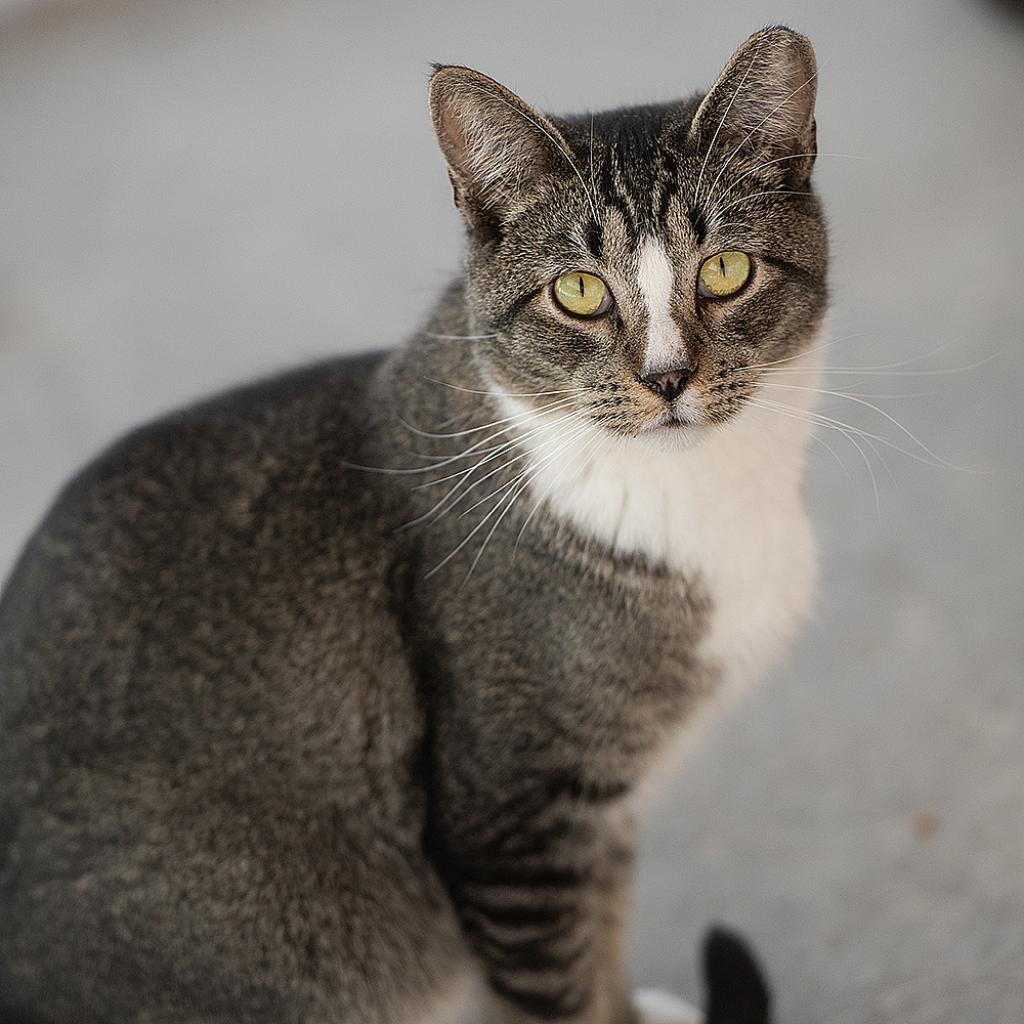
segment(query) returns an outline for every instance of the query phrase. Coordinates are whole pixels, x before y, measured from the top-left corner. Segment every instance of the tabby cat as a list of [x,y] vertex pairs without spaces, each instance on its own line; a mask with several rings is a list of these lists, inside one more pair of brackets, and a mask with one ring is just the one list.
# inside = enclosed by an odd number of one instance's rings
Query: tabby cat
[[[618,1024],[692,1019],[682,1006],[630,992],[625,942],[636,809],[643,784],[710,706],[740,692],[777,660],[811,604],[815,556],[801,495],[816,342],[826,306],[826,232],[810,180],[815,151],[815,58],[806,38],[774,26],[743,43],[706,96],[585,116],[546,117],[487,76],[459,66],[436,67],[428,105],[468,236],[465,272],[444,294],[423,330],[397,351],[332,361],[234,391],[144,427],[115,445],[67,485],[8,579],[0,618],[0,1018],[44,1024],[288,1024],[536,1024]],[[786,365],[793,398],[767,400],[761,386],[766,367]],[[712,996],[709,1021],[741,1021],[722,992]]]

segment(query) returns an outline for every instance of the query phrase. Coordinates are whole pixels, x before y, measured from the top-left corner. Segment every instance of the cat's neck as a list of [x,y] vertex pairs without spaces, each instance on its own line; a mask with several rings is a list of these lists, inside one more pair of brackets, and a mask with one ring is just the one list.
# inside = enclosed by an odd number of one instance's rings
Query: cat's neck
[[[802,499],[802,485],[818,372],[818,358],[813,349],[787,364],[784,389],[770,390],[771,399],[748,407],[686,449],[667,451],[549,416],[546,424],[531,418],[519,433],[528,453],[531,499],[616,552],[640,557],[679,573],[703,588],[712,606],[711,626],[703,652],[721,668],[724,681],[737,693],[778,660],[811,606],[816,575],[814,543]],[[503,416],[524,411],[516,398],[500,398]]]

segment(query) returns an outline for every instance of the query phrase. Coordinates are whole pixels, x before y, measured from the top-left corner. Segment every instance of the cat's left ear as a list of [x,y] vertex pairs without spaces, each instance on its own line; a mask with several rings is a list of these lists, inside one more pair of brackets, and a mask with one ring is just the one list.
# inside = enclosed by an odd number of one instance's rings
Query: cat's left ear
[[773,26],[756,33],[740,46],[696,111],[688,131],[690,144],[703,158],[710,153],[710,165],[727,160],[734,150],[748,148],[770,160],[778,160],[777,168],[793,183],[805,181],[810,175],[816,153],[816,129],[814,111],[818,71],[814,51],[807,38],[783,26]]
[[477,71],[457,66],[438,66],[430,80],[429,109],[439,144],[447,161],[456,204],[472,228],[496,229],[513,211],[534,184],[545,175],[564,173],[572,164],[571,150],[555,126],[504,86]]

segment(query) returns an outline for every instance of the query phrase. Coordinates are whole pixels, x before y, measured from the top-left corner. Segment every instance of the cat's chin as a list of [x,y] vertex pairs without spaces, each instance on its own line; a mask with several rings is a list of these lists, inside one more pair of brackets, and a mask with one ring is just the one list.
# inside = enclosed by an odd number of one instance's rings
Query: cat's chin
[[711,432],[711,425],[707,423],[696,423],[674,420],[669,422],[651,426],[641,431],[631,439],[632,442],[648,450],[667,453],[689,450],[702,442]]

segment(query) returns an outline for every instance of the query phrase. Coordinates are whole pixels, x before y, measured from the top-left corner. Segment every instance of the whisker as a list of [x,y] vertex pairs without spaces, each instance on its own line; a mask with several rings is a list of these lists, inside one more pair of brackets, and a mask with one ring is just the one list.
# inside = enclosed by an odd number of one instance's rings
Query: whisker
[[[513,557],[515,557],[526,530],[534,516],[556,484],[561,480],[567,470],[563,469],[562,473],[554,477],[540,495],[528,514],[520,529],[513,547]],[[604,444],[601,450],[606,449],[614,438],[614,434],[609,432],[604,439],[599,431],[582,449],[578,461],[582,463],[584,455],[589,452],[596,455],[596,441],[604,440]],[[578,469],[582,469],[581,465]]]
[[[460,452],[453,455],[441,457],[440,461],[434,461],[432,465],[415,467],[401,467],[397,468],[368,466],[349,462],[343,460],[341,464],[347,468],[393,476],[416,475],[434,471],[479,453],[480,449],[490,441],[507,432],[512,427],[507,427],[477,441]],[[484,451],[493,451],[496,446]]]
[[775,189],[758,192],[743,196],[723,206],[719,212],[723,213],[734,206],[761,197],[777,195],[781,195],[797,197],[811,197],[815,195],[814,191],[804,190]]
[[856,160],[867,160],[871,158],[856,155],[835,153],[806,152],[804,153],[792,154],[764,161],[741,175],[718,196],[712,209],[708,215],[709,220],[720,208],[720,204],[722,200],[738,187],[743,180],[768,166],[779,163],[808,157],[823,158],[844,158]]
[[427,331],[423,331],[422,334],[427,337],[439,340],[460,340],[465,341],[486,340],[498,337],[498,333],[492,333],[472,335],[466,335],[446,334]]
[[[923,457],[914,452],[903,447],[883,436],[825,415],[819,412],[808,410],[800,410],[821,425],[837,427],[854,433],[866,441],[871,440],[931,468],[961,471],[968,471],[964,468],[945,463],[931,453],[933,461]],[[794,411],[795,407],[783,404],[783,408]]]
[[888,412],[877,405],[865,399],[843,392],[825,389],[809,389],[796,386],[771,382],[763,382],[762,386],[786,390],[816,390],[821,394],[834,397],[845,398],[871,410],[884,418],[898,429],[905,436],[915,444],[940,466],[947,469],[962,471],[964,467],[955,466],[936,454],[907,428]]
[[543,391],[520,393],[512,393],[488,390],[472,389],[431,377],[422,377],[426,381],[453,389],[465,393],[507,398],[528,397],[535,397],[559,394],[576,394],[594,389],[588,387],[580,387]]
[[[513,481],[503,484],[493,491],[486,495],[461,513],[460,518],[464,517],[476,508],[504,489],[530,469],[528,465]],[[522,458],[529,458],[531,452],[524,450],[521,454],[509,460],[497,469],[492,471],[475,483],[474,487],[485,480]],[[589,422],[575,428],[569,436],[569,440],[584,433]],[[564,439],[560,437],[550,441],[541,440],[538,446],[543,447],[548,444],[560,442]]]
[[[414,475],[433,471],[477,454],[484,445],[513,429],[517,421],[528,422],[555,407],[570,403],[572,399],[565,399],[543,406],[537,410],[528,410],[517,417],[510,425],[496,431],[455,454],[443,457],[432,465],[427,466],[399,468],[367,466],[344,461],[341,464],[349,468],[389,475]],[[406,427],[414,432],[419,429],[401,420]],[[440,480],[436,480],[423,485],[428,486],[452,477],[447,477]],[[493,451],[502,444],[499,444],[485,451]]]
[[[473,482],[456,498],[458,491],[472,479],[473,473],[483,465],[514,447],[517,441],[527,440],[545,427],[541,426],[528,432],[520,438],[505,443],[490,450],[487,456],[468,469],[448,476],[445,480],[458,479],[452,488],[429,510],[398,528],[400,530],[405,530],[433,517],[433,521],[437,522],[442,516],[453,509],[464,500],[468,493],[488,479],[525,456],[521,453],[507,460],[482,478]],[[548,429],[555,427],[574,418],[579,418],[582,414],[576,412],[547,424]],[[542,445],[549,442],[541,441]],[[477,507],[482,501],[472,507]],[[444,482],[439,480],[433,483]]]
[[[909,377],[940,377],[966,373],[999,359],[1004,353],[998,352],[968,365],[945,369],[892,372],[888,366],[864,367],[823,367],[820,372],[842,375]],[[893,367],[903,367],[931,356],[919,356],[912,359],[889,365]],[[796,367],[785,372],[798,372]],[[772,374],[782,371],[772,370]]]
[[[524,470],[516,479],[523,481],[507,498],[507,505],[495,521],[485,538],[472,563],[463,582],[467,582],[475,569],[489,542],[502,521],[521,495],[528,487],[530,482],[540,471],[544,466],[569,446],[575,438],[581,435],[589,424],[585,424],[566,439],[551,455],[531,469]],[[502,498],[498,503],[499,507],[506,498]]]
[[[470,469],[474,471],[516,445],[520,441],[531,438],[547,427],[546,423],[533,427],[520,437],[513,437],[486,451],[491,452]],[[418,484],[414,489],[422,489],[434,486],[463,475],[470,471],[462,470],[456,473],[434,480]],[[579,414],[574,411],[555,420],[552,426],[566,422]],[[498,433],[507,433],[511,428],[506,428]]]
[[[753,364],[748,364],[728,369],[721,376],[734,374],[745,371],[759,371],[767,368],[789,363],[797,359],[822,352],[836,345],[863,336],[863,331],[852,334],[834,338],[829,341],[775,360]],[[809,371],[805,368],[789,368],[794,372],[805,373]],[[818,367],[813,371],[818,373]]]
[[572,396],[564,398],[556,399],[537,408],[524,413],[519,413],[478,426],[459,431],[449,432],[430,432],[419,429],[400,418],[403,425],[418,436],[436,439],[450,438],[464,436],[484,430],[501,424],[515,421],[569,404],[576,399]]
[[824,422],[818,418],[821,414],[810,414],[805,410],[799,410],[794,407],[760,399],[748,398],[749,403],[754,407],[815,426],[825,426],[838,431],[854,446],[865,465],[872,483],[876,512],[880,512],[880,501],[877,480],[870,462],[855,435],[861,433],[857,428],[847,428],[837,422]]
[[[881,400],[888,399],[897,400],[937,396],[942,393],[935,391],[931,392],[883,393],[868,393],[852,390],[848,387],[843,389],[841,394],[845,396]],[[798,390],[828,396],[831,392],[818,386],[794,385],[788,385],[789,390]],[[764,373],[756,383],[765,386],[784,386],[776,384],[770,379],[777,374],[771,373]],[[868,383],[865,381],[857,380],[850,386],[855,388]],[[785,376],[785,372],[780,372],[778,376]]]

